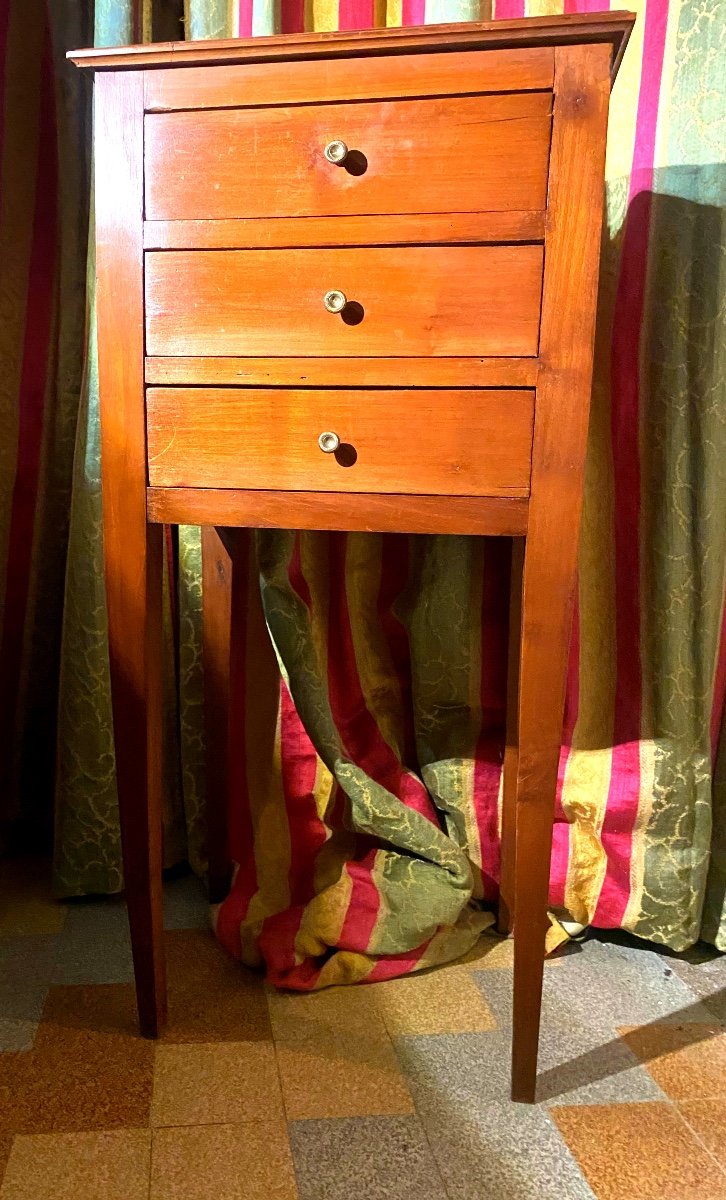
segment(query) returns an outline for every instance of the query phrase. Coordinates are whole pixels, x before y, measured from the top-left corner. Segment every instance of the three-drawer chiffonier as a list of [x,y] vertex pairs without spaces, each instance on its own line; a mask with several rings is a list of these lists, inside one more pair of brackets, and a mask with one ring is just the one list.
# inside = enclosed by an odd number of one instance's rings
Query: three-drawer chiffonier
[[69,55],[81,67],[94,68],[98,339],[107,606],[123,853],[141,1029],[155,1037],[166,1014],[161,899],[161,595],[163,526],[187,523],[211,527],[228,546],[248,527],[502,535],[513,539],[508,733],[504,764],[500,929],[515,932],[512,1097],[534,1100],[552,831],[588,424],[610,86],[634,19],[627,12],[584,16],[86,50]]

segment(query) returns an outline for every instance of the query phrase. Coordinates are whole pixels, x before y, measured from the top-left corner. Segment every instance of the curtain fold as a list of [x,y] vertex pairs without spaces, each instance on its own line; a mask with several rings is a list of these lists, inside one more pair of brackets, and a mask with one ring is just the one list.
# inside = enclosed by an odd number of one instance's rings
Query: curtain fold
[[[724,116],[717,71],[724,24],[717,0],[638,0],[636,28],[613,94],[607,164],[605,237],[577,610],[573,637],[549,899],[584,923],[621,928],[681,950],[701,935],[726,950],[726,764],[722,733],[726,673],[724,622],[726,463],[723,310],[724,279],[723,167],[718,164]],[[248,701],[238,744],[246,759],[243,802],[230,815],[236,874],[231,895],[217,913],[217,934],[231,952],[266,969],[274,982],[304,988],[400,973],[463,954],[490,918],[485,906],[496,897],[505,661],[507,544],[499,540],[279,532],[258,533],[249,567],[246,648]],[[102,584],[92,271],[89,267],[87,360],[75,451],[63,632],[57,768],[55,878],[59,895],[121,888]],[[167,609],[167,861],[187,858],[204,871],[200,543],[197,529],[180,530],[178,604]],[[185,33],[195,38],[487,17],[477,2],[408,0],[280,0],[186,0]],[[96,41],[121,42],[158,30],[170,7],[96,0]],[[604,8],[604,3],[498,0],[495,18]],[[76,335],[79,339],[78,217],[65,207],[61,243],[75,262]],[[179,671],[175,679],[171,619],[179,622]],[[0,464],[0,481],[7,490],[13,467]]]

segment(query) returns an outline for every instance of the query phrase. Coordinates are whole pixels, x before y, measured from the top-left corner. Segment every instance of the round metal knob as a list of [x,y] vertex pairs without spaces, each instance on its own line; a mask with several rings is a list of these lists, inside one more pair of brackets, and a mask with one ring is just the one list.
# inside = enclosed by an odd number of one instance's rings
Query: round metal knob
[[324,306],[328,312],[335,314],[342,312],[348,303],[346,295],[341,290],[330,290],[325,295],[323,299]]
[[324,155],[329,162],[335,165],[342,165],[348,154],[348,147],[344,141],[340,140],[333,140],[326,145],[324,149]]
[[340,445],[340,438],[335,432],[327,431],[320,434],[318,440],[318,444],[321,450],[326,454],[335,453],[338,449]]

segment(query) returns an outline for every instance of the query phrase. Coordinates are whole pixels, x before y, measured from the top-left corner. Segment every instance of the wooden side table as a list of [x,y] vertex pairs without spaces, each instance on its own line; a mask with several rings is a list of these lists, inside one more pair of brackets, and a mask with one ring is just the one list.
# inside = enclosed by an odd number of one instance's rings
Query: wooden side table
[[96,72],[95,144],[99,362],[107,604],[123,852],[141,1029],[157,1036],[166,1016],[162,920],[160,765],[162,524],[194,523],[229,531],[253,526],[502,535],[515,538],[515,575],[523,569],[521,604],[514,586],[511,704],[506,756],[500,927],[515,930],[512,1095],[534,1100],[551,839],[588,423],[609,90],[634,18],[625,12],[490,23],[79,51],[69,57]]

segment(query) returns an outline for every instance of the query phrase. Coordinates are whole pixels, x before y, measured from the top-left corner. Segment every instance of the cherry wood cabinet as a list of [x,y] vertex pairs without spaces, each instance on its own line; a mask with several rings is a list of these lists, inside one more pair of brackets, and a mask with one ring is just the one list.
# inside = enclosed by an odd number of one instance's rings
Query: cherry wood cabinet
[[[625,12],[488,23],[79,51],[69,57],[96,72],[95,126],[99,368],[107,605],[123,852],[141,1029],[155,1037],[166,1019],[162,922],[160,765],[162,524],[199,523],[205,530],[205,627],[210,739],[218,739],[226,705],[234,705],[235,557],[247,526],[503,535],[514,537],[508,727],[504,771],[500,929],[515,936],[512,1095],[534,1100],[552,827],[588,424],[609,92],[634,18]],[[218,891],[226,871],[223,820],[211,812],[211,876]]]

